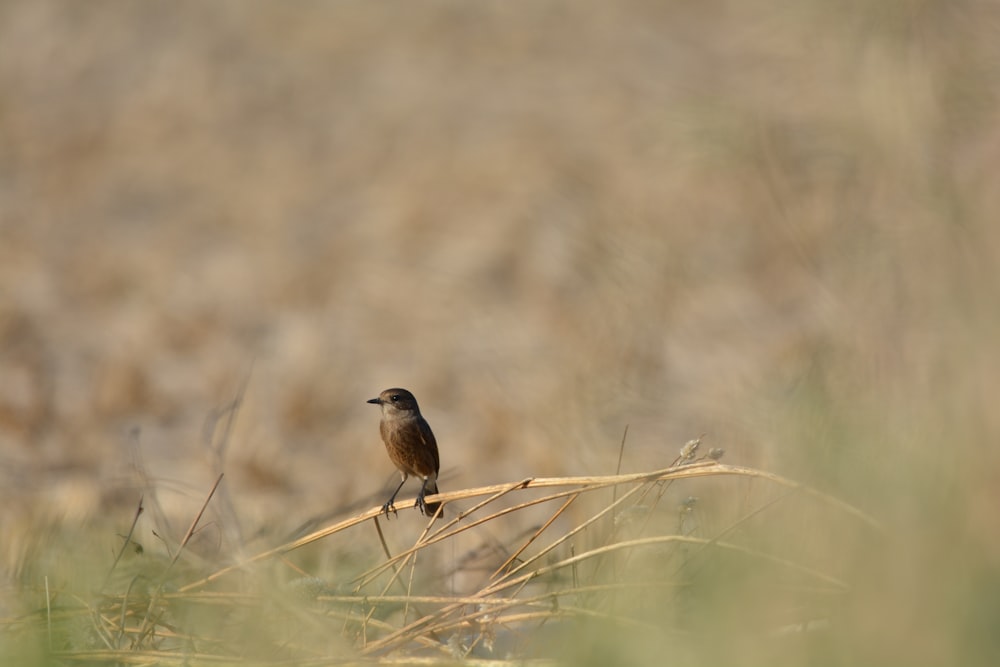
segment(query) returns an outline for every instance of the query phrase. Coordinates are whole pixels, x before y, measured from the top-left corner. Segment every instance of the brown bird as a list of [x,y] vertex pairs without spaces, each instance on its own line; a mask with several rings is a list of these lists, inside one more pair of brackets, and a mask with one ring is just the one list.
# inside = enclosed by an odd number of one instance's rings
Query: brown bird
[[426,503],[424,499],[426,493],[437,494],[438,490],[436,482],[439,469],[439,456],[436,440],[429,425],[420,412],[416,399],[409,391],[399,388],[392,388],[381,392],[378,398],[368,399],[368,403],[380,405],[382,412],[380,431],[389,457],[400,472],[402,479],[398,487],[381,509],[388,516],[389,511],[395,512],[394,499],[410,475],[421,478],[423,482],[415,504],[425,516],[433,516],[442,503]]

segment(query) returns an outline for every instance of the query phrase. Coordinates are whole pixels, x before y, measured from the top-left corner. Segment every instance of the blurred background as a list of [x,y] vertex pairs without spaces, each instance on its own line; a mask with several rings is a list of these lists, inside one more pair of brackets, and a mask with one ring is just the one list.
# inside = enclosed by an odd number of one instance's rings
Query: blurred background
[[187,523],[219,470],[244,533],[381,504],[397,479],[377,434],[378,410],[364,402],[391,385],[412,389],[440,441],[443,491],[541,476],[614,473],[624,428],[629,426],[622,471],[666,467],[688,438],[726,449],[726,461],[782,473],[844,499],[879,519],[891,535],[879,560],[845,546],[844,558],[887,606],[865,605],[880,636],[872,655],[934,665],[991,655],[1000,622],[1000,495],[997,327],[1000,247],[1000,6],[980,1],[635,2],[258,3],[3,2],[0,6],[0,493],[6,581],[17,580],[36,529],[108,518],[126,528],[140,493],[154,481],[163,515]]

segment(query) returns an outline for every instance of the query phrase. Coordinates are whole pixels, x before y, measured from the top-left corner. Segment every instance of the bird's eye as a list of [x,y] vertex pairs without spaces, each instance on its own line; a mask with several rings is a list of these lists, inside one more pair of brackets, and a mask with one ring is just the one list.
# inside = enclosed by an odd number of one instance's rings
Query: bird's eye
[[396,402],[400,400],[401,399],[401,395],[397,394],[395,394],[390,397],[391,402]]

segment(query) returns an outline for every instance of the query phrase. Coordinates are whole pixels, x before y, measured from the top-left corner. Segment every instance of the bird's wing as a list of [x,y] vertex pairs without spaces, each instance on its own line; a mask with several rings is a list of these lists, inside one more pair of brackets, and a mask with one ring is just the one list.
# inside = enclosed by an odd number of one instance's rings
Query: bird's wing
[[435,475],[438,473],[440,465],[439,459],[439,455],[435,437],[429,425],[425,419],[421,417],[418,420],[419,429],[422,441],[433,454],[433,459]]

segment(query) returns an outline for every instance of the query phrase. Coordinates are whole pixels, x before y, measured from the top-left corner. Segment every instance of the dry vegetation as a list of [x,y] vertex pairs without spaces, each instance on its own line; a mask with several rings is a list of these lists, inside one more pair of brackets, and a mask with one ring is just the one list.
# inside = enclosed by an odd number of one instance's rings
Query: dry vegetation
[[[763,539],[774,520],[757,521],[761,515],[781,514],[778,530],[790,525],[789,506],[808,507],[797,518],[823,521],[825,530],[882,541],[882,529],[872,518],[838,500],[774,475],[719,463],[717,453],[701,457],[692,449],[683,451],[669,468],[651,472],[591,477],[530,478],[510,483],[442,494],[447,514],[430,519],[410,546],[395,553],[389,542],[398,542],[399,527],[383,530],[384,514],[379,506],[221,567],[185,551],[201,526],[204,511],[220,490],[221,475],[178,545],[158,544],[170,558],[151,558],[133,536],[146,507],[140,500],[133,523],[100,583],[81,570],[53,591],[49,576],[67,577],[64,564],[44,574],[44,608],[8,621],[6,632],[23,643],[34,638],[57,663],[191,664],[242,661],[281,664],[333,664],[361,662],[432,664],[457,660],[546,664],[559,657],[585,662],[643,658],[693,643],[712,653],[710,639],[726,624],[725,614],[745,614],[731,605],[752,606],[755,615],[724,631],[731,646],[751,639],[772,655],[783,655],[806,633],[828,634],[833,612],[844,607],[852,586],[826,568],[836,566],[812,545],[775,554]],[[674,484],[709,477],[733,477],[743,481],[743,500],[726,503],[740,513],[724,530],[703,530],[698,498],[689,496],[674,506],[664,500]],[[546,519],[511,540],[501,541],[495,535],[512,536],[531,508],[545,509]],[[612,637],[621,642],[595,657],[591,652]],[[303,553],[311,544],[325,549],[326,557]],[[597,632],[597,641],[580,639],[584,632]],[[465,499],[474,503],[464,511],[455,510]]]
[[[882,2],[607,2],[263,3],[228,0],[214,3],[0,2],[0,662],[16,664],[271,662],[305,664],[521,659],[583,664],[910,665],[997,664],[1000,651],[1000,414],[990,398],[1000,394],[1000,186],[1000,9],[990,3],[889,0]],[[446,517],[430,525],[409,508],[390,520],[374,518],[395,480],[366,399],[395,384],[414,390],[441,444]],[[726,456],[670,468],[684,442],[699,436]]]

